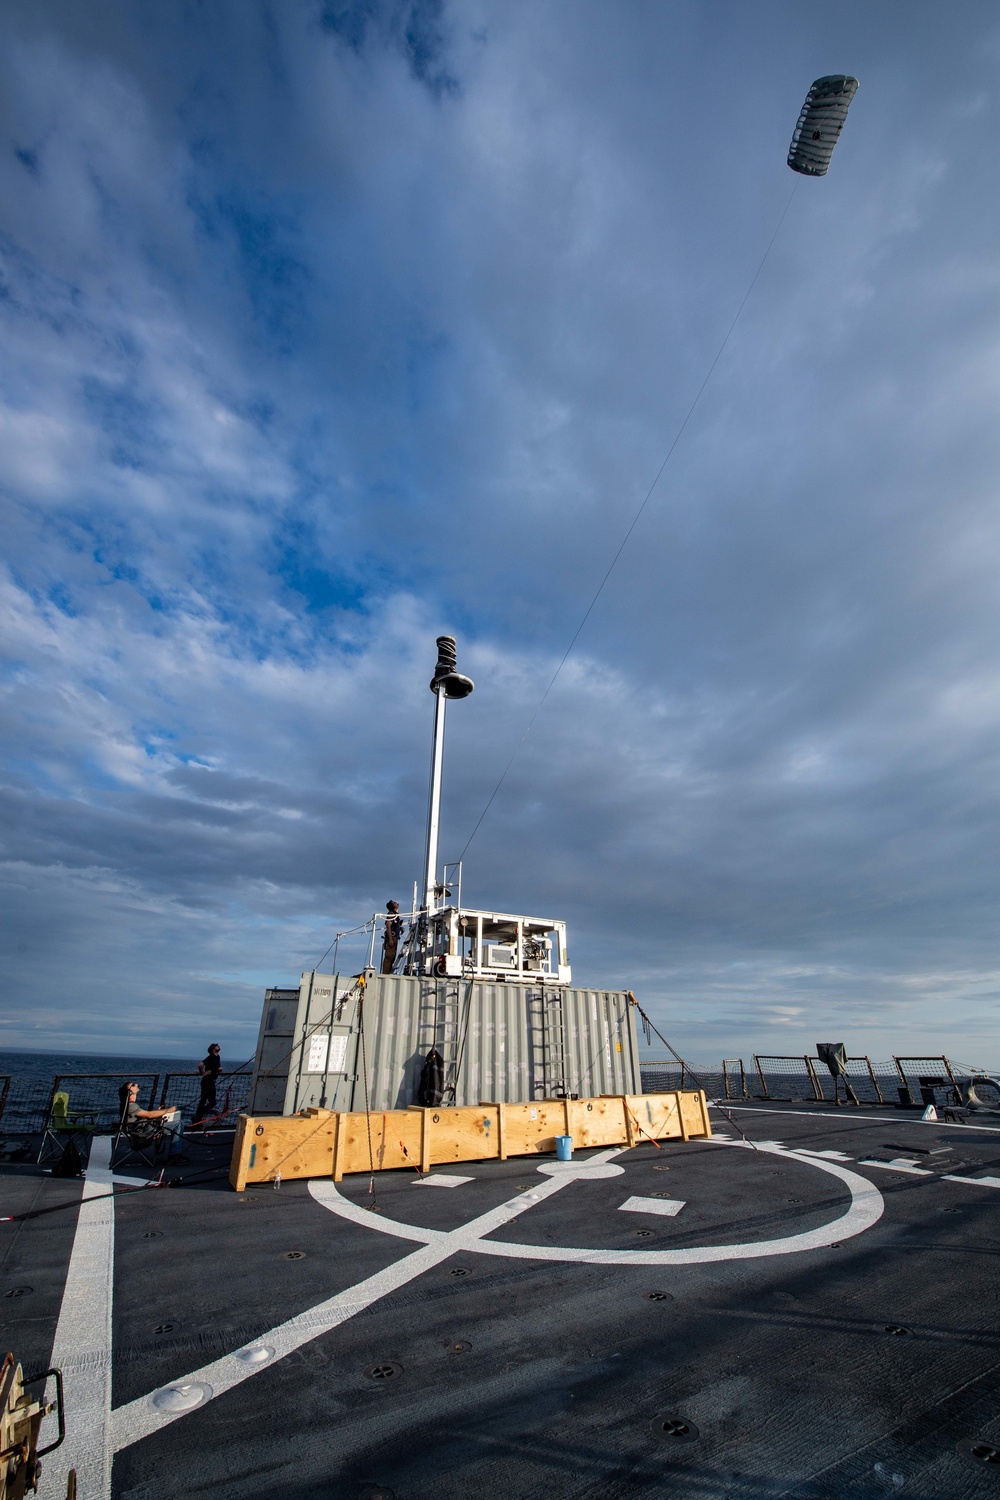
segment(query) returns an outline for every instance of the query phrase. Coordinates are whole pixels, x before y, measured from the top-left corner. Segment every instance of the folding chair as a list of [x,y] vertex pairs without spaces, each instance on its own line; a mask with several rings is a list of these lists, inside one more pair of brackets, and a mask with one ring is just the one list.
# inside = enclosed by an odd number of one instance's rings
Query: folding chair
[[71,1111],[69,1097],[67,1091],[57,1091],[53,1096],[49,1115],[45,1126],[36,1164],[52,1158],[61,1156],[69,1139],[83,1135],[92,1136],[99,1127],[99,1111]]
[[169,1151],[170,1141],[169,1135],[158,1121],[141,1119],[129,1124],[127,1115],[128,1099],[124,1089],[120,1091],[121,1097],[121,1111],[110,1155],[110,1169],[116,1171],[131,1160],[139,1161],[151,1169],[155,1169],[157,1157],[161,1150],[165,1157]]
[[158,1155],[166,1156],[168,1148],[167,1133],[154,1127],[153,1122],[141,1121],[129,1128],[124,1122],[120,1122],[112,1147],[110,1169],[116,1172],[131,1161],[140,1162],[151,1169],[155,1169]]

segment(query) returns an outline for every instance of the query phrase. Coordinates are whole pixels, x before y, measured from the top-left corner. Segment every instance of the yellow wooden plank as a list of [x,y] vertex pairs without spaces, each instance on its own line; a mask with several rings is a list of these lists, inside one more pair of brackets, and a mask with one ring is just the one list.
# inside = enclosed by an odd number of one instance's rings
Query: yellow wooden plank
[[711,1125],[708,1117],[707,1104],[703,1091],[687,1091],[680,1096],[682,1112],[689,1137],[711,1136]]
[[332,1167],[332,1175],[335,1182],[341,1181],[343,1176],[343,1164],[345,1131],[344,1126],[345,1115],[341,1112],[337,1117],[337,1130],[335,1140]]
[[662,1103],[659,1099],[653,1100],[645,1096],[624,1096],[622,1101],[629,1132],[629,1144],[640,1144],[646,1141],[655,1140],[664,1132],[661,1128]]
[[564,1133],[565,1114],[562,1101],[539,1101],[535,1103],[508,1104],[506,1110],[507,1149],[510,1156],[525,1155],[541,1152],[554,1153],[556,1135]]
[[315,1108],[294,1117],[240,1117],[230,1170],[230,1183],[241,1192],[247,1183],[272,1181],[280,1170],[283,1179],[332,1175],[338,1181],[349,1173],[418,1167],[425,1171],[434,1163],[485,1160],[554,1152],[556,1136],[569,1133],[577,1148],[638,1144],[642,1141],[710,1136],[712,1132],[702,1091],[674,1091],[655,1095],[611,1096],[580,1100],[554,1099],[508,1104],[491,1102],[469,1107],[340,1113]]
[[256,1119],[250,1122],[249,1146],[246,1181],[273,1181],[280,1171],[282,1179],[326,1175],[332,1171],[334,1142],[336,1133],[333,1112],[325,1111],[318,1116]]
[[249,1154],[249,1134],[248,1127],[251,1123],[247,1116],[239,1116],[237,1123],[233,1152],[231,1159],[229,1179],[232,1187],[238,1192],[244,1191],[246,1185]]
[[652,1095],[630,1096],[628,1104],[633,1113],[637,1132],[644,1137],[688,1139],[712,1134],[702,1091],[671,1091]]
[[431,1158],[434,1163],[444,1163],[497,1158],[499,1154],[497,1105],[467,1107],[436,1111],[431,1114]]
[[673,1092],[654,1095],[630,1096],[624,1101],[631,1115],[635,1133],[638,1139],[653,1140],[676,1138],[681,1135],[677,1097]]
[[626,1141],[623,1100],[619,1097],[602,1097],[574,1101],[571,1135],[574,1141],[574,1149],[585,1149],[591,1147],[604,1147],[622,1144]]
[[345,1115],[344,1173],[399,1169],[408,1166],[416,1167],[421,1159],[419,1112],[399,1111],[373,1112],[369,1115],[361,1112]]
[[428,1109],[422,1109],[421,1115],[420,1162],[420,1169],[423,1174],[429,1172],[431,1164],[431,1147],[429,1123],[429,1113]]
[[624,1120],[627,1144],[631,1149],[636,1143],[636,1134],[634,1122],[634,1116],[632,1108],[632,1100],[623,1095],[622,1102],[624,1109]]

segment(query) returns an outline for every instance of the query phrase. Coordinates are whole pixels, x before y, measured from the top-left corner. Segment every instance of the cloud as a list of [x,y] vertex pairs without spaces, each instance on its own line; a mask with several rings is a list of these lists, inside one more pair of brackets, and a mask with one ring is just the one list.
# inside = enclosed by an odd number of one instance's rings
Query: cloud
[[834,55],[863,79],[828,179],[801,184],[703,397],[466,856],[465,895],[471,902],[568,918],[576,977],[636,989],[679,1047],[697,1058],[812,1046],[819,1032],[844,1029],[853,1051],[974,1049],[967,1061],[1000,1061],[988,1000],[995,992],[997,797],[996,218],[967,147],[996,106],[988,24],[918,3],[905,39],[858,4],[789,24],[784,6],[697,12],[597,5],[221,4],[196,20],[107,3],[9,12],[0,110],[0,321],[8,357],[0,374],[0,476],[8,550],[0,591],[3,642],[7,1037],[196,1046],[206,1016],[231,1051],[250,1050],[262,986],[291,980],[344,928],[409,890],[421,862],[434,635],[452,630],[478,690],[450,713],[443,855],[465,845],[717,354],[792,189],[783,154],[804,90]]

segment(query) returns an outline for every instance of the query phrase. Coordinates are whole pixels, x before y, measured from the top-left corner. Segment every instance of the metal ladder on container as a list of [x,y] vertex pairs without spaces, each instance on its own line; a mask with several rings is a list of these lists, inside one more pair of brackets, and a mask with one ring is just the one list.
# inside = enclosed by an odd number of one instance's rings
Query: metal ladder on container
[[454,978],[438,980],[438,1035],[440,1039],[438,1044],[444,1063],[443,1075],[444,1079],[443,1102],[456,1104],[457,1078],[459,1059],[461,1010],[461,981]]
[[566,1094],[565,1035],[562,995],[558,990],[548,992],[543,988],[537,991],[528,991],[526,1000],[531,1062],[532,1098],[557,1098]]

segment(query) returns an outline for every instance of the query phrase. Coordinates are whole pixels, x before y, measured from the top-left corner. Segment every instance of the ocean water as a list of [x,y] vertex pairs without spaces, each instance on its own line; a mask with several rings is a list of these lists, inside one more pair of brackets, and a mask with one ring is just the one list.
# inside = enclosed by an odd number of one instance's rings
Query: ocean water
[[[191,1119],[200,1095],[200,1079],[196,1069],[201,1057],[153,1057],[130,1054],[34,1051],[8,1048],[0,1052],[0,1135],[40,1132],[44,1127],[55,1080],[59,1078],[59,1089],[68,1095],[70,1113],[106,1129],[116,1125],[119,1113],[118,1089],[125,1080],[140,1083],[139,1103],[144,1107],[173,1104],[182,1108],[187,1119]],[[219,1102],[234,1110],[243,1106],[249,1089],[250,1073],[248,1068],[234,1077],[220,1076],[218,1087]],[[233,1071],[246,1068],[246,1058],[223,1059],[223,1067]]]
[[196,1057],[153,1057],[130,1054],[94,1054],[78,1052],[36,1051],[3,1048],[0,1052],[0,1074],[26,1081],[44,1080],[51,1084],[54,1075],[113,1073],[166,1074],[180,1072],[196,1072],[203,1053]]

